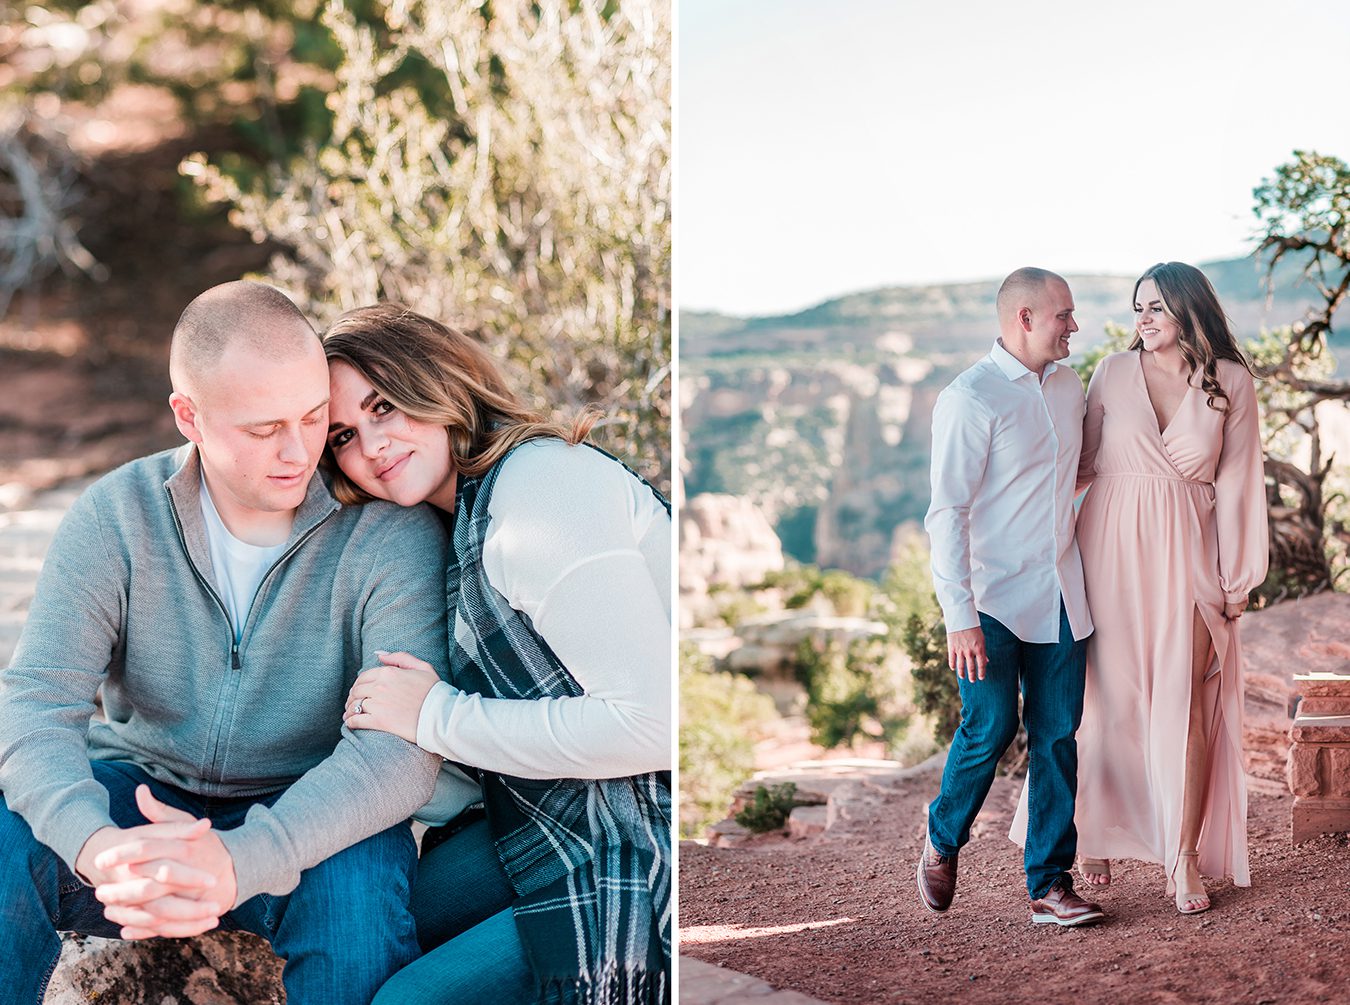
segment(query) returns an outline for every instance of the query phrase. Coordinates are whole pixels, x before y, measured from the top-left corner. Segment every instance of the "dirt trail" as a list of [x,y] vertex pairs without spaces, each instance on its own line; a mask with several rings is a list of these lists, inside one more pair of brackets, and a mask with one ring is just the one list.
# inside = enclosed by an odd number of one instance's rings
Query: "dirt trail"
[[[89,154],[81,174],[81,241],[108,271],[101,282],[80,274],[56,274],[15,295],[0,323],[0,512],[24,505],[31,493],[108,469],[134,457],[181,442],[168,408],[168,340],[180,312],[202,289],[264,267],[274,246],[257,244],[229,223],[223,210],[204,211],[179,197],[178,162],[194,150],[217,154],[244,148],[241,139],[226,126],[208,126],[189,133],[162,104],[164,98],[131,86],[106,109],[82,114],[107,120],[122,143]],[[158,130],[142,128],[146,122],[158,123]]]
[[1079,930],[1030,925],[1019,848],[1005,838],[1021,783],[998,778],[961,860],[957,900],[946,916],[929,915],[917,901],[913,871],[922,843],[924,806],[938,789],[937,769],[888,785],[866,784],[847,805],[848,817],[813,844],[763,837],[740,849],[714,849],[685,842],[681,847],[681,952],[832,1002],[963,1002],[1084,1001],[1297,1003],[1345,1001],[1350,980],[1350,849],[1345,835],[1322,837],[1291,850],[1288,843],[1290,796],[1278,780],[1249,777],[1252,888],[1209,882],[1215,909],[1199,916],[1180,917],[1165,896],[1160,868],[1128,860],[1117,865],[1114,885],[1100,898],[1110,915],[1107,923]]

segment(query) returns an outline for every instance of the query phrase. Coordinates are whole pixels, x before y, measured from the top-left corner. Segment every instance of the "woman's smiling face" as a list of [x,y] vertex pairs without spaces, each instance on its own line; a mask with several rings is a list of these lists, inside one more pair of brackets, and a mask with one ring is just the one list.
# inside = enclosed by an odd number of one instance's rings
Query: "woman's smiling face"
[[1154,280],[1146,279],[1139,283],[1134,306],[1136,317],[1136,331],[1142,340],[1145,350],[1152,352],[1174,348],[1180,337],[1180,326],[1167,313],[1160,293]]
[[370,496],[408,506],[427,501],[447,511],[453,510],[456,477],[450,457],[449,441],[445,427],[411,418],[389,403],[360,371],[342,360],[331,360],[329,369],[330,381],[329,427],[327,442],[339,467],[351,482]]

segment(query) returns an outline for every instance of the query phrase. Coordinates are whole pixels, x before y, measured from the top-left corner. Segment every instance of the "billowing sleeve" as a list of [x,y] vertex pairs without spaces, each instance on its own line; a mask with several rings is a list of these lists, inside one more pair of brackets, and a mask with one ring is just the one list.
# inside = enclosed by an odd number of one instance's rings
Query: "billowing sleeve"
[[507,463],[497,481],[490,507],[491,521],[483,552],[489,582],[522,614],[586,693],[572,698],[506,699],[465,692],[444,681],[434,686],[423,705],[416,734],[419,745],[453,761],[522,778],[615,778],[671,768],[671,622],[668,598],[657,578],[668,575],[668,565],[655,569],[646,554],[670,554],[671,520],[645,487],[614,462],[589,448],[543,442],[520,449]]
[[992,418],[971,394],[950,386],[940,394],[933,412],[933,450],[931,464],[931,503],[924,523],[931,540],[931,561],[936,595],[949,633],[977,627],[980,623],[971,585],[970,530],[970,508],[982,482],[992,439]]
[[1215,478],[1215,496],[1220,583],[1226,603],[1238,602],[1265,580],[1268,564],[1268,517],[1264,479],[1264,461],[1260,438],[1258,407],[1253,382],[1249,375],[1234,368],[1234,378],[1226,383],[1229,405],[1223,428],[1223,443]]
[[1082,446],[1077,474],[1075,494],[1080,493],[1091,484],[1095,477],[1095,462],[1100,443],[1104,415],[1103,392],[1106,370],[1110,367],[1109,357],[1099,362],[1089,382],[1083,428]]

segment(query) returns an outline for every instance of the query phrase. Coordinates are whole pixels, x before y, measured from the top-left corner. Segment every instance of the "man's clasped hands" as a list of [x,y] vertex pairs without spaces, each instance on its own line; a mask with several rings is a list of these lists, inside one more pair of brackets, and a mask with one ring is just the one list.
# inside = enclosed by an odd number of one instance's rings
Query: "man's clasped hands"
[[91,835],[76,858],[76,872],[94,887],[107,919],[122,926],[121,936],[129,940],[197,935],[217,927],[221,915],[232,909],[237,891],[233,859],[209,821],[158,801],[144,784],[136,788],[136,804],[149,823],[129,828],[105,827]]

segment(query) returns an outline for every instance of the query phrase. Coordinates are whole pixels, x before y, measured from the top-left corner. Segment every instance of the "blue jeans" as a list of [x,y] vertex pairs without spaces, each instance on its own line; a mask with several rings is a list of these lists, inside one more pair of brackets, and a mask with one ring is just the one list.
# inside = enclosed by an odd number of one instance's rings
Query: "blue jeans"
[[[414,923],[408,906],[417,850],[408,824],[399,824],[350,847],[303,873],[296,889],[285,897],[260,893],[221,918],[222,929],[248,931],[266,939],[285,962],[283,980],[289,1005],[368,1005],[382,981],[418,955]],[[52,850],[36,840],[26,822],[0,801],[0,959],[5,959],[5,975],[0,984],[0,1004],[40,1005],[60,952],[59,930],[107,938],[119,938],[119,926],[107,920],[92,888],[80,881]],[[111,816],[119,827],[146,824],[134,802],[134,787],[144,782],[162,802],[210,819],[220,831],[240,826],[251,805],[274,803],[282,793],[263,798],[203,798],[151,779],[142,769],[122,762],[92,762],[94,777],[109,791]]]
[[412,903],[421,943],[426,955],[404,968],[384,985],[373,1005],[505,1005],[536,1000],[538,989],[515,925],[511,905],[517,897],[500,863],[485,820],[478,820],[424,854],[420,862]]
[[1046,894],[1057,879],[1070,884],[1077,837],[1074,823],[1077,777],[1076,732],[1082,717],[1086,662],[1086,640],[1075,642],[1065,610],[1061,604],[1060,642],[1048,644],[1024,643],[997,620],[980,613],[988,662],[984,681],[958,680],[962,703],[962,721],[955,734],[946,761],[940,792],[929,808],[928,833],[933,847],[940,855],[953,856],[970,838],[970,828],[988,793],[999,760],[1017,734],[1019,682],[1029,749],[1028,831],[1024,857],[1028,893],[1036,900]]

